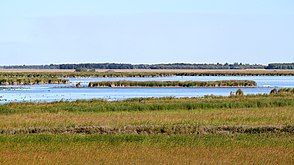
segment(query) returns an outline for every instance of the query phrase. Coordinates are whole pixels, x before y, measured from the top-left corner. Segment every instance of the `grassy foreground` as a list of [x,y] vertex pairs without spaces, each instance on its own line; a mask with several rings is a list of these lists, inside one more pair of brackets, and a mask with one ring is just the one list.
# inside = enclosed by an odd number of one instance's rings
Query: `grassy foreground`
[[0,137],[1,144],[0,149],[0,163],[3,164],[293,164],[294,160],[293,155],[294,151],[293,136],[285,135],[278,136],[270,135],[243,135],[231,136],[217,135],[195,136],[185,136],[181,135],[167,136],[160,135],[154,136],[130,135],[59,135],[30,135],[24,136]]
[[294,164],[294,99],[292,94],[276,94],[270,95],[219,97],[189,98],[164,98],[134,99],[111,102],[100,100],[46,103],[13,103],[0,105],[0,164]]

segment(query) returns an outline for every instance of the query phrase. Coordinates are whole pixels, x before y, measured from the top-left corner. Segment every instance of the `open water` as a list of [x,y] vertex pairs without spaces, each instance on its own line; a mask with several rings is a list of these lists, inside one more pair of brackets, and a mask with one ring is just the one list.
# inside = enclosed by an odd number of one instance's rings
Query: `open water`
[[48,84],[50,85],[38,85],[16,86],[0,86],[0,104],[12,102],[42,102],[65,101],[73,101],[79,99],[94,99],[117,100],[132,98],[143,97],[199,97],[207,95],[215,95],[228,96],[232,90],[234,92],[239,88],[60,88],[65,87],[72,86],[79,82],[86,87],[89,82],[96,81],[111,81],[122,80],[145,81],[157,80],[160,81],[178,81],[197,80],[201,81],[228,80],[255,80],[259,86],[255,88],[241,88],[245,94],[258,94],[269,93],[274,88],[283,88],[287,87],[294,88],[294,77],[286,76],[235,76],[192,76],[178,77],[174,77],[166,77],[144,78],[70,78],[70,84],[62,85]]

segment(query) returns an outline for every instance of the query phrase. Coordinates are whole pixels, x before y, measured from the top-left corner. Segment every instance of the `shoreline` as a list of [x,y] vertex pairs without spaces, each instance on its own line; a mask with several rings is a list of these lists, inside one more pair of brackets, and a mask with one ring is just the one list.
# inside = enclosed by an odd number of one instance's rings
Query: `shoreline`
[[229,70],[225,69],[224,70],[206,69],[200,70],[202,69],[186,69],[188,70],[180,69],[131,69],[98,69],[94,72],[75,72],[75,70],[49,69],[0,69],[0,76],[4,77],[8,76],[14,77],[16,76],[25,77],[29,75],[31,77],[39,77],[41,73],[42,76],[49,77],[53,77],[51,76],[62,78],[87,78],[110,77],[157,77],[180,76],[294,76],[294,70],[280,70],[258,69],[233,69]]

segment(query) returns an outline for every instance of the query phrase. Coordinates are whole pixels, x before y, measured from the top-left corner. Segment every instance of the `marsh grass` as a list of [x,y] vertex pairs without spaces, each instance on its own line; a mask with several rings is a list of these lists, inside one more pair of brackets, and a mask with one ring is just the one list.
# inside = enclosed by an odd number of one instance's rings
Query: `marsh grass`
[[80,126],[107,126],[118,127],[132,125],[140,125],[183,124],[189,124],[203,126],[220,126],[224,125],[233,126],[240,126],[244,125],[251,126],[286,125],[293,125],[294,118],[293,111],[294,111],[293,107],[273,107],[271,108],[247,108],[225,109],[209,109],[187,110],[152,111],[123,111],[113,112],[115,111],[107,112],[61,112],[55,113],[43,112],[45,113],[38,112],[3,114],[0,115],[0,129],[26,128],[35,127],[57,127]]
[[226,80],[222,81],[110,81],[94,82],[90,82],[88,86],[89,87],[256,87],[257,85],[258,84],[254,81],[246,80]]
[[238,134],[287,134],[294,135],[294,126],[257,126],[253,127],[243,126],[203,126],[187,124],[171,124],[167,125],[146,125],[126,126],[120,127],[98,126],[88,126],[54,127],[32,127],[28,128],[8,129],[0,129],[0,134],[7,135],[11,135],[24,134],[22,135],[31,134],[86,134],[109,135],[118,135],[122,134],[133,135],[157,135],[161,134],[168,135],[196,135],[219,134],[229,134],[233,135]]
[[56,78],[42,78],[20,77],[0,77],[0,85],[25,85],[42,84],[65,84],[70,82],[67,80]]
[[292,164],[294,160],[293,155],[294,149],[293,142],[293,136],[283,135],[278,136],[272,135],[240,135],[236,136],[214,135],[195,136],[179,135],[168,136],[158,135],[151,136],[141,135],[38,135],[18,136],[0,136],[0,163],[3,164],[93,164],[101,163],[106,164],[133,164],[155,164],[159,163],[164,164],[197,164],[201,163],[216,164]]
[[[85,101],[80,100],[72,102],[37,103],[11,103],[0,106],[0,129],[3,133],[0,137],[0,164],[290,164],[294,164],[294,138],[293,134],[294,108],[293,94],[289,93],[284,94],[270,95],[251,95],[224,97],[208,96],[201,98],[141,98],[118,101],[93,100]],[[131,128],[134,132],[127,131],[123,134],[106,133],[106,135],[100,135],[96,132],[92,132],[91,128],[119,128]],[[203,133],[190,134],[189,129],[193,130],[193,127],[198,128]],[[15,135],[6,134],[3,130],[13,131],[22,133]],[[153,128],[157,133],[146,133],[148,126]],[[69,128],[74,132],[62,131]]]
[[62,70],[57,70],[56,72],[50,71],[46,71],[39,70],[41,71],[28,72],[30,71],[23,72],[21,70],[14,72],[3,72],[5,71],[0,72],[0,77],[19,77],[40,78],[44,78],[61,77],[65,78],[74,77],[78,78],[79,77],[156,77],[179,76],[294,76],[294,72],[291,70],[110,70],[112,71],[106,70],[99,70],[96,72],[80,72],[66,71],[62,72]]
[[62,112],[107,112],[116,111],[114,112],[123,111],[142,111],[181,110],[209,109],[222,109],[245,108],[262,108],[279,107],[294,106],[294,97],[291,95],[280,95],[276,96],[266,95],[254,95],[250,96],[244,96],[222,97],[218,97],[212,96],[200,98],[140,98],[117,101],[91,100],[87,101],[79,100],[71,102],[64,102],[42,103],[11,103],[3,105],[0,105],[0,114],[28,113],[29,112],[49,112],[53,113]]

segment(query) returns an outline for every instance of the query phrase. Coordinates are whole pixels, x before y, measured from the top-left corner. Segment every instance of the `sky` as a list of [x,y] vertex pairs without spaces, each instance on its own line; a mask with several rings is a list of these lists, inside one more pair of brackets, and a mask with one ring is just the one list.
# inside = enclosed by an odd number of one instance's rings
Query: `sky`
[[153,0],[29,0],[0,0],[0,65],[60,64],[65,63],[102,63],[106,62],[142,64],[165,63],[227,63],[240,62],[254,64],[267,64],[273,62],[294,62],[294,0],[288,0]]

